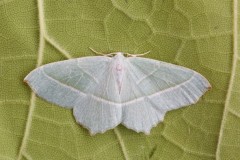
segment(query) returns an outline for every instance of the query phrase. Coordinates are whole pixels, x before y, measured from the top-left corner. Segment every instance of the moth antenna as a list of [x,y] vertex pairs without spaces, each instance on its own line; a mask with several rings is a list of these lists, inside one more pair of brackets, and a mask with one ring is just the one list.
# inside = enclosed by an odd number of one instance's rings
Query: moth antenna
[[151,52],[152,51],[147,51],[147,52],[140,54],[132,54],[126,53],[127,56],[134,57],[138,57],[143,56]]
[[90,47],[88,48],[96,54],[102,55],[105,56],[105,54],[97,51]]
[[113,53],[111,53],[107,54],[99,52],[90,47],[88,48],[96,54],[104,56],[111,56],[115,54]]

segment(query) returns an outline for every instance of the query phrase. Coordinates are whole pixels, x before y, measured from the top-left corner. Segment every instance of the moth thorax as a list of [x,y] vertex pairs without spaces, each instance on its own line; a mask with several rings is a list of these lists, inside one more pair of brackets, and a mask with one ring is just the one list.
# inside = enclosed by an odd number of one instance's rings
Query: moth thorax
[[119,62],[118,64],[117,62],[116,69],[118,72],[122,71],[122,66]]
[[116,63],[115,68],[116,77],[119,94],[121,91],[123,78],[124,70],[124,69],[123,65],[120,61]]

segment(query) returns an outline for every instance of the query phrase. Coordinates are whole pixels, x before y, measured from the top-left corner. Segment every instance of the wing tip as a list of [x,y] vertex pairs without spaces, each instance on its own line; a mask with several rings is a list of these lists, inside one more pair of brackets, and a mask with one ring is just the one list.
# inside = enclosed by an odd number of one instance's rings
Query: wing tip
[[212,87],[210,83],[209,83],[207,87],[207,91],[212,89]]
[[40,69],[43,67],[39,67],[37,68],[36,68],[29,73],[24,77],[23,82],[26,83],[31,87],[30,83],[31,85],[31,81],[33,81],[36,76],[36,74],[40,73],[39,72],[39,68]]
[[30,75],[27,75],[23,80],[23,82],[29,85],[29,80],[28,76]]
[[26,76],[24,77],[23,81],[24,83],[28,83],[29,82],[28,78],[29,80],[29,76],[31,72]]
[[201,74],[195,71],[194,70],[195,76],[200,82],[200,83],[204,89],[204,90],[201,96],[199,97],[201,97],[208,91],[212,89],[212,87],[209,81]]
[[23,82],[28,84],[30,82],[26,79],[24,79]]

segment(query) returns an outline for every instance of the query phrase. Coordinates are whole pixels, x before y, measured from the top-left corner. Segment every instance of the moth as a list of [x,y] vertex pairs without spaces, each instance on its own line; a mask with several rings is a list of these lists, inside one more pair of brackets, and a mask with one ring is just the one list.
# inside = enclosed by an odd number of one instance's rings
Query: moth
[[165,112],[196,103],[199,99],[211,86],[207,79],[200,74],[190,69],[176,65],[160,61],[128,54],[121,52],[116,52],[100,56],[92,56],[79,58],[56,62],[44,65],[35,69],[28,74],[24,80],[38,96],[49,102],[53,103],[65,108],[72,109],[76,121],[89,130],[91,134],[102,133],[121,124],[137,132],[143,132],[148,135],[151,129],[164,119]]

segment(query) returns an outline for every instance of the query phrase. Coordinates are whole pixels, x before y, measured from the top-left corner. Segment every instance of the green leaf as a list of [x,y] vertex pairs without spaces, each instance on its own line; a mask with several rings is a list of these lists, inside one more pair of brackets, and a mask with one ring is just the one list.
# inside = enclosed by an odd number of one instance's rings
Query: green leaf
[[[239,8],[238,0],[154,0],[150,1],[142,0],[98,0],[93,1],[87,0],[24,0],[18,1],[6,0],[0,2],[0,152],[0,159],[86,159],[154,159],[185,159],[201,160],[216,159],[240,159],[240,151],[240,57],[238,25],[240,21],[238,12]],[[151,50],[147,57],[181,65],[193,69],[202,74],[212,83],[212,90],[205,94],[197,104],[169,112],[166,116],[164,122],[155,127],[149,136],[137,133],[122,126],[95,136],[90,136],[87,130],[76,123],[71,111],[51,104],[37,97],[23,81],[24,77],[33,69],[44,64],[72,58],[94,55],[89,47],[104,53],[119,51],[131,53],[141,53]]]

